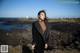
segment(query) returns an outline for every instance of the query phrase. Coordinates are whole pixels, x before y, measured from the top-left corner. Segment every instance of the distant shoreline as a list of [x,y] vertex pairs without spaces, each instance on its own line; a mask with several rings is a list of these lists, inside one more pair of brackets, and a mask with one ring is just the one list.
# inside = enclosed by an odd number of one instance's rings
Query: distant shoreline
[[[20,24],[29,24],[37,20],[36,18],[0,18],[0,22],[1,21],[13,24],[19,23]],[[80,18],[48,18],[48,22],[80,22]]]

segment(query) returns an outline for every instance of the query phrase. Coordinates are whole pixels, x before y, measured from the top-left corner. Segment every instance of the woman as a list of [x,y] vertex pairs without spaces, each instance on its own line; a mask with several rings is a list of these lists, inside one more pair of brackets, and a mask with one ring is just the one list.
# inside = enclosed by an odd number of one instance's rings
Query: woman
[[46,18],[46,12],[44,10],[40,10],[42,11],[39,11],[38,16],[38,20],[32,23],[32,39],[33,37],[32,44],[32,48],[34,51],[34,53],[44,53],[44,49],[47,49],[48,47],[49,33],[49,25]]

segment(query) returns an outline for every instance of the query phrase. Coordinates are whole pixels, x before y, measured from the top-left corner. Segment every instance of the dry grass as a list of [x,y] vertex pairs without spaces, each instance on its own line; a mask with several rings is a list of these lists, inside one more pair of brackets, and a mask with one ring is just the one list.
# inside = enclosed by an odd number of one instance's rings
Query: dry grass
[[[58,49],[54,49],[54,50],[49,51],[51,50],[44,50],[44,53],[80,53],[80,51],[75,49],[67,50],[66,49],[62,50]],[[15,47],[9,46],[9,47],[8,50],[9,48],[8,53],[22,53],[22,46],[19,45]],[[31,50],[30,46],[31,48],[31,44],[28,45]]]
[[62,50],[56,49],[58,50],[46,51],[43,53],[80,53],[80,51],[76,50],[77,49],[67,50]]

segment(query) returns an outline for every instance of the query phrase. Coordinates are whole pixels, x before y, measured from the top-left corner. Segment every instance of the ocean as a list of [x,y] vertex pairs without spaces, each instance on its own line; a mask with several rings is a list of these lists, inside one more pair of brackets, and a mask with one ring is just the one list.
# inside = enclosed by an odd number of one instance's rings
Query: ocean
[[20,29],[25,28],[31,28],[32,26],[32,24],[18,24],[20,23],[16,24],[13,24],[2,21],[0,21],[0,30],[10,31],[11,29],[16,28]]

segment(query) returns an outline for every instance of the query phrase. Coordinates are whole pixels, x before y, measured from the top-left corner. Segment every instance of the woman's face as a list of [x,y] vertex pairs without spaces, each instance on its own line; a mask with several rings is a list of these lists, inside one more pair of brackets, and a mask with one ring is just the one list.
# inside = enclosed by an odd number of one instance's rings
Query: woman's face
[[41,12],[39,16],[40,19],[44,20],[45,18],[45,13],[43,12]]

